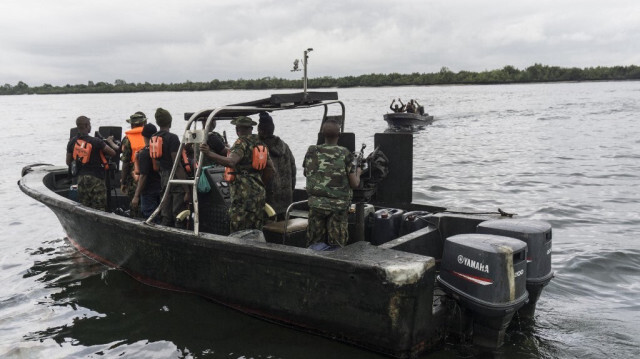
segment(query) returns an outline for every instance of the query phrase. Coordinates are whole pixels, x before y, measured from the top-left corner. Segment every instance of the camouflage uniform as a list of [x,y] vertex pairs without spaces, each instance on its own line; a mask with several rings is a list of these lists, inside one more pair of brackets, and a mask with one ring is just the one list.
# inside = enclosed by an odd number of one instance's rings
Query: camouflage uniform
[[296,170],[295,159],[288,145],[277,136],[272,135],[262,139],[267,146],[269,151],[269,155],[274,165],[276,172],[269,183],[266,184],[266,202],[270,204],[278,215],[285,213],[287,208],[293,201],[293,191],[296,181]]
[[305,156],[303,167],[307,182],[306,186],[309,197],[308,203],[310,208],[307,232],[308,240],[308,245],[320,242],[325,242],[330,245],[344,246],[348,239],[348,210],[351,203],[352,193],[348,178],[349,174],[354,173],[356,169],[353,163],[354,155],[345,148],[337,145],[324,145],[310,146]]
[[74,151],[74,147],[78,139],[86,141],[92,145],[92,150],[90,154],[90,159],[88,163],[80,166],[78,170],[78,201],[85,206],[104,211],[107,209],[107,195],[104,177],[106,172],[102,166],[100,152],[106,146],[103,141],[94,137],[86,135],[72,138],[67,145],[67,153],[71,155]]
[[91,175],[81,175],[78,180],[78,199],[81,204],[99,210],[106,211],[106,206],[107,200],[105,183],[104,179],[97,178]]
[[257,135],[252,134],[238,138],[230,150],[230,152],[239,155],[241,159],[235,167],[235,180],[230,183],[231,202],[231,206],[229,210],[230,230],[231,233],[246,229],[255,229],[262,230],[264,213],[265,197],[265,189],[261,177],[261,173],[251,168],[253,147],[260,142]]
[[[131,161],[132,153],[131,143],[126,135],[122,140],[121,153],[121,157],[123,171],[121,171],[121,184],[125,186],[127,190],[125,194],[126,194],[130,203],[134,196],[136,191],[137,183],[134,179],[132,175],[134,165]],[[139,208],[131,209],[130,213],[131,217],[140,217],[140,213]]]

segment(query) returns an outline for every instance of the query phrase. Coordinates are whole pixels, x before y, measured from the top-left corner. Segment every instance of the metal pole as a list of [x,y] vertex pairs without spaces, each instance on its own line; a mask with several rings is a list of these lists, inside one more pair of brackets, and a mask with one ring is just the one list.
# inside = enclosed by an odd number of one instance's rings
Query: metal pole
[[303,56],[303,69],[304,73],[303,78],[303,84],[304,92],[306,95],[307,89],[307,58],[308,60],[307,50],[305,50]]
[[356,220],[355,223],[355,231],[354,240],[357,241],[365,241],[365,234],[364,211],[364,202],[357,202],[355,205],[356,212],[355,213]]

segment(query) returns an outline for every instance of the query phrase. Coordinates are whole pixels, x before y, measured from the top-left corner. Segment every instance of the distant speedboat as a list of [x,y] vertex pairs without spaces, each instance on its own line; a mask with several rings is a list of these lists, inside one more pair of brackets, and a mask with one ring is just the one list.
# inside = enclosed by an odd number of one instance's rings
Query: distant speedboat
[[396,128],[420,128],[430,124],[433,122],[434,118],[433,116],[426,113],[424,114],[414,113],[400,112],[395,113],[388,113],[384,115],[384,120],[388,123],[389,127]]

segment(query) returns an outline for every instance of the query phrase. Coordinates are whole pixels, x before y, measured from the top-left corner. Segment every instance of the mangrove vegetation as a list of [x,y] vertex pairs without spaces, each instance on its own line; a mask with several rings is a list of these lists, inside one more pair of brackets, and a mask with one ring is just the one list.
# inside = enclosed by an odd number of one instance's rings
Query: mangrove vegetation
[[[640,67],[636,65],[607,67],[571,68],[535,64],[521,71],[513,66],[506,66],[501,69],[478,72],[463,71],[455,72],[444,66],[436,73],[420,73],[402,74],[398,73],[382,74],[369,74],[357,76],[308,78],[308,87],[313,89],[324,88],[372,87],[391,86],[418,86],[463,84],[467,85],[480,84],[498,84],[577,81],[599,81],[640,80]],[[206,82],[163,83],[159,84],[143,83],[129,83],[121,79],[115,80],[114,83],[89,81],[85,84],[54,86],[49,84],[33,87],[21,81],[14,85],[4,84],[0,89],[0,95],[43,94],[113,93],[168,91],[250,90],[261,89],[302,89],[302,79],[287,79],[272,77],[266,77],[261,79],[213,80]]]

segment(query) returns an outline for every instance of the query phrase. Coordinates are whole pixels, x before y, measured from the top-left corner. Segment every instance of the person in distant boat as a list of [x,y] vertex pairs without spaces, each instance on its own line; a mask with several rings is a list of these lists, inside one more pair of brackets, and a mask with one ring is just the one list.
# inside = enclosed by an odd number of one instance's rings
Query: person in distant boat
[[405,106],[398,98],[398,102],[399,100],[400,104],[394,104],[396,100],[397,99],[393,99],[392,103],[390,105],[390,109],[395,113],[400,113],[404,111],[405,110]]
[[152,160],[150,156],[149,143],[150,139],[157,131],[156,125],[150,124],[145,124],[141,132],[145,146],[137,152],[134,164],[139,173],[139,177],[135,192],[131,202],[131,209],[140,209],[141,214],[145,219],[149,217],[158,206],[160,202],[162,194],[161,190],[162,186],[160,175],[154,168]]
[[[168,111],[162,108],[157,108],[155,115],[156,123],[160,129],[150,138],[150,154],[152,158],[159,162],[159,170],[161,178],[161,185],[163,194],[167,187],[172,169],[177,156],[181,141],[178,136],[170,132],[172,117]],[[188,203],[190,199],[190,192],[187,185],[172,185],[169,194],[166,199],[161,205],[161,224],[167,226],[175,226],[176,216],[188,207]],[[186,179],[186,175],[183,166],[178,165],[173,179]]]
[[337,145],[340,132],[340,123],[328,119],[322,126],[322,134],[325,140],[324,144],[310,146],[305,156],[303,165],[310,211],[308,216],[307,243],[313,249],[321,250],[345,246],[348,239],[348,212],[351,202],[353,189],[359,186],[362,169],[354,164],[354,154],[344,147]]
[[270,160],[272,160],[275,168],[275,174],[272,178],[266,185],[266,201],[281,218],[284,214],[288,206],[293,202],[293,192],[296,182],[296,168],[295,159],[288,145],[280,138],[273,135],[275,128],[272,117],[266,112],[261,112],[259,115],[258,134],[260,139],[268,147]]
[[105,171],[108,170],[108,163],[105,155],[110,157],[116,155],[114,148],[118,148],[111,136],[104,141],[98,138],[90,136],[91,128],[91,123],[89,118],[85,116],[79,116],[76,120],[78,135],[73,137],[68,143],[66,147],[66,163],[71,169],[71,174],[78,177],[78,194],[79,202],[84,205],[92,208],[105,211],[107,204],[107,189],[105,183]]
[[406,112],[409,113],[416,113],[416,107],[412,98],[407,104],[406,107]]
[[211,128],[211,132],[209,132],[206,143],[202,144],[201,148],[206,149],[202,151],[205,155],[203,165],[206,166],[214,164],[215,162],[209,153],[215,153],[221,156],[226,156],[229,149],[223,136],[213,130],[216,128],[216,120],[212,118]]
[[[143,112],[138,111],[132,115],[126,121],[131,124],[131,129],[125,132],[125,138],[122,140],[121,153],[122,168],[121,173],[120,187],[123,194],[126,194],[130,201],[133,199],[138,181],[138,176],[134,170],[135,157],[138,151],[145,147],[145,143],[141,132],[147,120]],[[140,213],[137,209],[131,208],[130,217],[139,217]]]
[[421,114],[419,115],[424,115],[425,111],[424,113],[424,108],[423,106],[419,104],[417,100],[413,100],[415,104],[417,107],[417,113]]
[[229,151],[226,157],[213,152],[210,147],[205,144],[200,145],[200,150],[215,162],[227,167],[225,171],[225,180],[230,183],[231,205],[229,211],[230,229],[231,233],[243,230],[253,229],[262,230],[264,219],[265,195],[265,187],[264,182],[269,180],[274,171],[273,162],[269,159],[267,147],[260,141],[258,135],[252,134],[253,128],[257,123],[247,116],[239,116],[231,121],[231,124],[236,126],[236,131],[238,138]]

